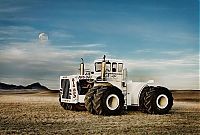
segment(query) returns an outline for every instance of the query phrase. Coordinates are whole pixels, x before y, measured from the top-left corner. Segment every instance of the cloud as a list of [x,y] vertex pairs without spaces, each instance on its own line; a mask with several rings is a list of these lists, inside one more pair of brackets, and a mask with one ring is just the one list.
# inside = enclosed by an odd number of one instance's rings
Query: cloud
[[[184,53],[184,51],[182,50],[173,50],[163,51],[162,49],[162,51],[155,49],[138,49],[140,50],[136,50],[132,53],[144,54],[145,53],[155,53],[156,52],[158,54],[171,55],[175,56],[173,55],[179,55]],[[188,51],[187,49],[186,51]]]
[[37,30],[33,28],[34,27],[26,26],[8,26],[4,27],[6,26],[1,26],[0,29],[0,34],[13,34],[26,32],[31,33],[33,33]]
[[65,39],[66,38],[74,38],[74,36],[73,35],[66,32],[60,31],[52,31],[51,33],[50,31],[50,36],[57,38]]
[[[95,58],[101,56],[105,53],[99,50],[89,50],[85,49],[67,50],[60,49],[53,47],[50,43],[46,45],[42,45],[37,42],[33,42],[25,43],[18,42],[20,43],[13,43],[0,49],[0,74],[1,76],[0,81],[8,82],[9,84],[13,80],[15,80],[14,83],[20,84],[29,83],[33,83],[29,81],[40,81],[44,84],[53,89],[58,88],[58,80],[60,75],[66,75],[75,74],[79,72],[78,70],[81,57],[85,58],[89,58],[91,57]],[[86,64],[92,62],[88,60]],[[24,78],[19,80],[18,78]]]
[[154,79],[158,84],[163,85],[172,89],[200,89],[199,86],[199,54],[195,54],[189,53],[185,51],[183,56],[182,52],[174,53],[176,52],[166,52],[164,51],[160,53],[167,53],[174,56],[175,55],[179,55],[179,57],[168,58],[162,59],[157,59],[153,58],[149,59],[131,59],[125,60],[125,62],[129,71],[130,79],[132,79],[136,81],[146,81],[150,79]]
[[[85,58],[87,67],[92,68],[91,56],[93,60],[99,57],[103,56],[103,54],[107,53],[110,58],[115,57],[108,53],[109,52],[103,52],[95,49],[95,46],[102,45],[100,44],[82,44],[86,47],[84,50],[83,48],[74,50],[59,49],[54,47],[50,43],[46,45],[42,45],[37,42],[24,43],[18,42],[20,43],[13,43],[0,49],[0,74],[1,76],[0,81],[16,83],[17,84],[26,84],[38,81],[49,87],[53,89],[57,89],[59,84],[59,75],[68,75],[75,74],[79,72],[78,70],[81,57]],[[187,88],[198,89],[198,62],[199,55],[184,52],[185,53],[179,57],[171,59],[154,59],[156,58],[148,59],[128,59],[124,60],[129,72],[129,79],[136,81],[147,81],[150,79],[154,79],[158,84],[163,85],[167,87],[175,89],[175,88],[180,89]],[[87,47],[91,47],[89,46],[94,47],[94,50],[88,50]],[[176,55],[173,52],[171,53],[163,51],[162,53],[168,53],[172,55]],[[183,54],[180,51],[179,54]]]
[[81,57],[85,58],[90,60],[85,62],[86,64],[91,63],[91,57],[96,58],[107,53],[95,48],[99,48],[106,45],[100,43],[96,43],[84,44],[80,42],[72,43],[67,43],[64,45],[60,45],[61,43],[54,44],[54,40],[55,41],[65,38],[73,38],[74,36],[68,33],[61,30],[46,32],[50,35],[50,40],[44,44],[38,41],[38,35],[41,31],[32,27],[28,26],[8,26],[4,27],[0,27],[0,47],[1,45],[0,52],[0,81],[11,83],[22,84],[26,85],[30,83],[38,81],[44,84],[53,89],[57,89],[59,84],[58,81],[60,75],[64,75],[77,74]]
[[[125,38],[132,38],[133,42],[135,38],[136,44],[139,40],[141,44],[143,44],[157,46],[169,46],[173,45],[177,47],[185,45],[189,46],[190,45],[197,45],[198,43],[199,35],[198,37],[198,32],[194,31],[196,25],[192,26],[192,30],[191,30],[190,26],[179,20],[175,22],[171,21],[171,19],[167,20],[165,19],[158,22],[152,21],[151,20],[147,21],[148,19],[141,18],[141,16],[137,16],[133,18],[129,17],[129,21],[121,21],[105,20],[107,21],[98,20],[98,24],[97,22],[86,22],[85,27],[88,27],[91,31],[102,34],[107,35],[111,37],[124,39]],[[127,20],[127,18],[123,19]],[[134,42],[131,44],[135,44]]]
[[[154,78],[159,81],[172,87],[186,87],[184,86],[195,88],[198,84],[197,80],[199,57],[192,51],[189,52],[182,48],[190,48],[193,50],[198,48],[198,44],[199,36],[195,29],[197,23],[190,25],[194,20],[189,18],[191,12],[185,12],[185,16],[179,16],[183,8],[179,6],[172,10],[168,7],[159,5],[158,7],[141,4],[135,4],[133,9],[133,5],[121,4],[117,4],[113,9],[108,5],[103,12],[100,6],[93,13],[93,9],[82,7],[78,10],[74,11],[73,4],[71,8],[68,2],[69,8],[62,6],[55,12],[47,7],[52,5],[50,3],[46,6],[46,2],[38,4],[38,2],[18,3],[11,1],[1,2],[0,14],[2,12],[1,20],[11,23],[1,25],[0,30],[0,66],[0,71],[1,81],[21,81],[25,83],[32,81],[38,80],[52,86],[57,86],[59,75],[77,74],[78,65],[81,57],[89,60],[88,65],[94,59],[106,53],[112,58],[114,53],[128,58],[126,61],[130,75],[130,79],[143,81],[150,78]],[[50,41],[43,45],[37,43],[38,33],[42,32],[36,27],[50,31],[45,31],[49,35]],[[131,53],[132,59],[125,53],[137,48],[147,48],[143,50],[139,49]],[[59,12],[61,16],[57,16],[53,19],[45,14],[56,14]],[[32,9],[39,6],[43,11],[37,10],[36,12]],[[82,40],[73,44],[71,40],[77,41],[77,39]],[[98,43],[94,40],[100,41],[110,45]],[[110,52],[102,52],[103,49],[110,50]],[[28,24],[34,27],[24,26],[21,25]],[[156,13],[157,9],[164,13]],[[6,26],[12,24],[21,26]],[[176,48],[181,50],[168,50]],[[192,10],[192,14],[196,11]],[[126,45],[121,46],[122,43]],[[195,16],[191,18],[197,18]],[[133,56],[139,56],[137,58]],[[78,5],[83,5],[79,3]]]
[[5,46],[18,42],[27,42],[35,40],[38,38],[38,34],[40,31],[32,27],[28,26],[0,26],[0,45],[2,46],[7,45]]
[[95,55],[100,55],[104,53],[98,50],[76,49],[77,50],[65,50],[56,48],[51,45],[40,45],[39,42],[34,42],[36,43],[18,43],[10,44],[13,46],[7,46],[0,50],[0,57],[1,55],[0,61],[8,61],[6,62],[17,60],[28,60],[37,62],[38,61],[42,61],[46,62],[58,59],[62,60],[67,59],[65,60],[73,59],[71,60],[78,58],[86,56]]
[[75,43],[72,45],[58,45],[57,47],[69,48],[73,48],[77,49],[77,48],[81,49],[79,48],[88,49],[101,48],[107,46],[104,44],[99,44],[95,43],[91,44],[82,44],[78,43],[80,44]]
[[[199,54],[192,51],[188,49],[186,49],[182,51],[158,51],[158,55],[157,53],[156,57],[146,58],[141,58],[129,59],[125,60],[126,63],[128,68],[132,70],[147,70],[157,72],[169,73],[176,72],[195,72],[197,73],[199,66]],[[147,52],[137,51],[136,49],[136,52],[143,53],[140,55]],[[152,50],[152,52],[148,50],[150,52],[148,53],[157,52],[154,50]],[[164,53],[165,57],[161,57]]]
[[159,80],[157,80],[159,84],[169,87],[171,89],[179,89],[192,90],[190,89],[196,90],[200,90],[199,83],[200,85],[198,71],[195,72],[173,72],[159,76]]
[[190,55],[188,55],[180,58],[174,59],[158,59],[144,60],[138,59],[140,60],[126,60],[127,64],[128,67],[133,68],[145,68],[162,69],[166,69],[170,67],[187,67],[194,66],[198,64],[198,55],[192,54]]
[[134,53],[146,53],[153,52],[153,49],[141,49],[139,50],[135,50]]
[[181,55],[185,52],[183,51],[178,50],[174,51],[164,51],[160,52],[161,54],[170,55],[176,56],[177,55]]
[[81,46],[88,48],[89,46],[89,48],[92,47],[105,47],[105,45],[103,44],[85,44]]
[[0,13],[11,13],[21,11],[25,9],[25,7],[7,7],[5,8],[6,7],[0,9]]

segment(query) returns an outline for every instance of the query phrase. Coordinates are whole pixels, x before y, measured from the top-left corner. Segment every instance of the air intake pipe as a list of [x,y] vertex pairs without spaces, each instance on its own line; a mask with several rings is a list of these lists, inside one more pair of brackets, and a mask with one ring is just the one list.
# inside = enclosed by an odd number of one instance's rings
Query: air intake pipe
[[104,55],[101,67],[101,77],[102,81],[105,81],[106,80],[105,75],[106,68],[106,64],[105,57],[107,56]]
[[81,59],[82,61],[80,65],[80,75],[84,75],[84,62],[82,57]]

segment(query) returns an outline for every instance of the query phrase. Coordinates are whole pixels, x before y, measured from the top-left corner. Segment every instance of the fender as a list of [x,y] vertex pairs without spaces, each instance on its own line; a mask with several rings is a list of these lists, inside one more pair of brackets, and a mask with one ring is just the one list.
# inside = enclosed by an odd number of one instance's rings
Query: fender
[[149,82],[134,82],[131,80],[132,81],[128,81],[127,84],[127,105],[130,106],[130,105],[133,106],[139,106],[139,101],[140,95],[144,87],[148,86],[148,84],[149,84],[153,85],[151,84],[155,82],[152,80],[147,81]]

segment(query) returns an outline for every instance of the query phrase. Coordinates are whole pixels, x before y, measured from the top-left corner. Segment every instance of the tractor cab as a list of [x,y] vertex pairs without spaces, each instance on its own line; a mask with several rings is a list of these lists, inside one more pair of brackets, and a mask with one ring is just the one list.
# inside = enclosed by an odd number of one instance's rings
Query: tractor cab
[[[118,73],[122,73],[123,69],[123,62],[122,60],[108,59],[110,60],[106,60],[106,65],[105,69],[106,73],[114,73],[112,74]],[[99,60],[95,60],[94,63],[94,73],[96,74],[101,73],[102,63],[102,59],[97,59]]]
[[102,59],[98,59],[94,61],[94,76],[97,76],[96,80],[97,82],[100,81],[115,81],[120,82],[124,80],[125,80],[126,77],[125,76],[126,74],[123,61],[122,60],[112,59],[108,59],[104,61],[104,59],[102,62]]

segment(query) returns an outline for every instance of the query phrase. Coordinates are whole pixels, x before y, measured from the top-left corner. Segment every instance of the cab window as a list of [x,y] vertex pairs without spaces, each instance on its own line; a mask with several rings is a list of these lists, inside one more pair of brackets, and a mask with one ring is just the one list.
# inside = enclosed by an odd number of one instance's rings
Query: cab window
[[[102,62],[96,62],[95,65],[95,71],[97,72],[101,72],[101,66]],[[110,72],[111,70],[111,63],[110,62],[106,62],[106,72]]]
[[123,68],[123,63],[118,63],[118,72],[122,72]]
[[106,72],[110,72],[111,70],[111,63],[110,62],[106,62]]
[[113,62],[112,65],[112,72],[117,72],[117,63]]
[[95,65],[95,71],[97,72],[101,72],[101,62],[96,62]]

